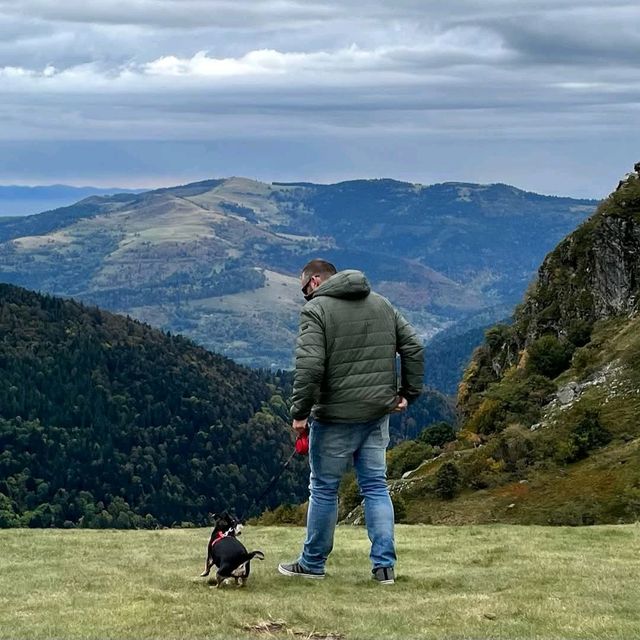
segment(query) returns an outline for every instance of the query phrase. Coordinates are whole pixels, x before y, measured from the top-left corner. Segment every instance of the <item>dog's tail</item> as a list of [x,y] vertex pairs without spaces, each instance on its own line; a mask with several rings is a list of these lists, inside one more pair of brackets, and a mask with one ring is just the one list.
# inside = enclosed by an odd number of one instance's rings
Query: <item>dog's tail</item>
[[254,558],[254,557],[259,559],[260,560],[264,560],[265,557],[263,552],[258,550],[251,552],[247,554],[247,559],[250,560]]

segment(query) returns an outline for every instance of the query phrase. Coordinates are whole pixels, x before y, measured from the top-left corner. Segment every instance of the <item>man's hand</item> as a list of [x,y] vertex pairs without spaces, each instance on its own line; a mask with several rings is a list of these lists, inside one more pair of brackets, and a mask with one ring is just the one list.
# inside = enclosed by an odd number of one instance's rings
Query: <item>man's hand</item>
[[398,413],[403,411],[407,409],[408,405],[408,403],[407,399],[402,396],[398,396],[396,405],[392,411],[392,412],[396,412]]
[[298,420],[294,419],[292,423],[292,427],[297,434],[300,435],[304,433],[307,428],[308,420],[309,419]]

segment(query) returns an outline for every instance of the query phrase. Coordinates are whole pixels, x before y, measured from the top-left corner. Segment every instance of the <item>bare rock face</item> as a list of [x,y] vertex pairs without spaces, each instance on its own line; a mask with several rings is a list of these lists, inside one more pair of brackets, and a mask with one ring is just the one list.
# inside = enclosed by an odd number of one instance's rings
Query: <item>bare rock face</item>
[[570,383],[561,389],[557,393],[557,398],[559,402],[563,405],[569,404],[576,398],[579,393],[578,385],[574,382],[570,382]]
[[640,299],[640,179],[634,171],[622,182],[620,187],[604,200],[594,215],[564,240],[546,258],[539,270],[538,280],[515,316],[524,332],[522,342],[528,343],[545,333],[553,333],[564,338],[578,320],[589,323],[617,315],[637,312]]
[[594,261],[590,281],[593,293],[594,311],[597,319],[635,311],[638,303],[638,289],[640,285],[640,224],[632,219],[608,217],[603,220],[601,231],[594,239],[593,252]]

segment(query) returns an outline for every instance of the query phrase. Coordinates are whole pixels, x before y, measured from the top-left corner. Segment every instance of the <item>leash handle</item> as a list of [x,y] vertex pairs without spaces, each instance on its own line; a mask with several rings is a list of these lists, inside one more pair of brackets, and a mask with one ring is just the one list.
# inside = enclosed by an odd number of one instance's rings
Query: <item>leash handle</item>
[[296,441],[295,446],[295,450],[298,454],[303,455],[308,455],[309,451],[309,430],[307,427],[303,432],[298,435]]

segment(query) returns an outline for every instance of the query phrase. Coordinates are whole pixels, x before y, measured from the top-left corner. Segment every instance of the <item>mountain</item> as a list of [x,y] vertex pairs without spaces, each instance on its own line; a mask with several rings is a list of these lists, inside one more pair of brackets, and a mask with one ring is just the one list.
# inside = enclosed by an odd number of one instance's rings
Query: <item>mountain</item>
[[538,277],[514,312],[513,323],[495,325],[486,331],[484,343],[475,351],[459,386],[458,407],[463,422],[457,438],[440,449],[428,448],[423,435],[412,446],[404,443],[405,451],[422,452],[411,473],[395,482],[396,499],[401,501],[407,521],[458,522],[507,522],[527,524],[581,524],[631,522],[640,517],[640,276],[640,162],[592,216],[548,254],[538,271]]
[[144,324],[71,301],[38,294],[9,285],[0,285],[0,526],[114,526],[124,528],[189,522],[206,524],[209,513],[231,507],[239,514],[299,499],[306,495],[305,462],[297,457],[260,505],[254,504],[294,448],[284,399],[291,381],[245,368],[205,350],[182,337],[163,333]]
[[73,204],[79,200],[91,196],[113,194],[125,191],[139,192],[142,190],[132,190],[117,188],[76,187],[65,185],[38,186],[0,185],[0,217],[7,216],[21,216],[33,214],[43,211],[55,209]]
[[[266,367],[290,367],[301,299],[297,275],[303,263],[321,254],[342,268],[361,268],[369,275],[376,289],[397,304],[427,339],[461,320],[516,303],[545,253],[592,212],[596,202],[536,195],[504,185],[445,184],[425,186],[388,180],[361,180],[329,185],[302,183],[262,183],[242,178],[212,180],[142,193],[88,198],[72,206],[17,220],[0,221],[0,278],[6,282],[80,300],[129,315],[173,332],[181,332],[203,345],[243,363]],[[494,322],[503,315],[494,315],[482,322]]]

